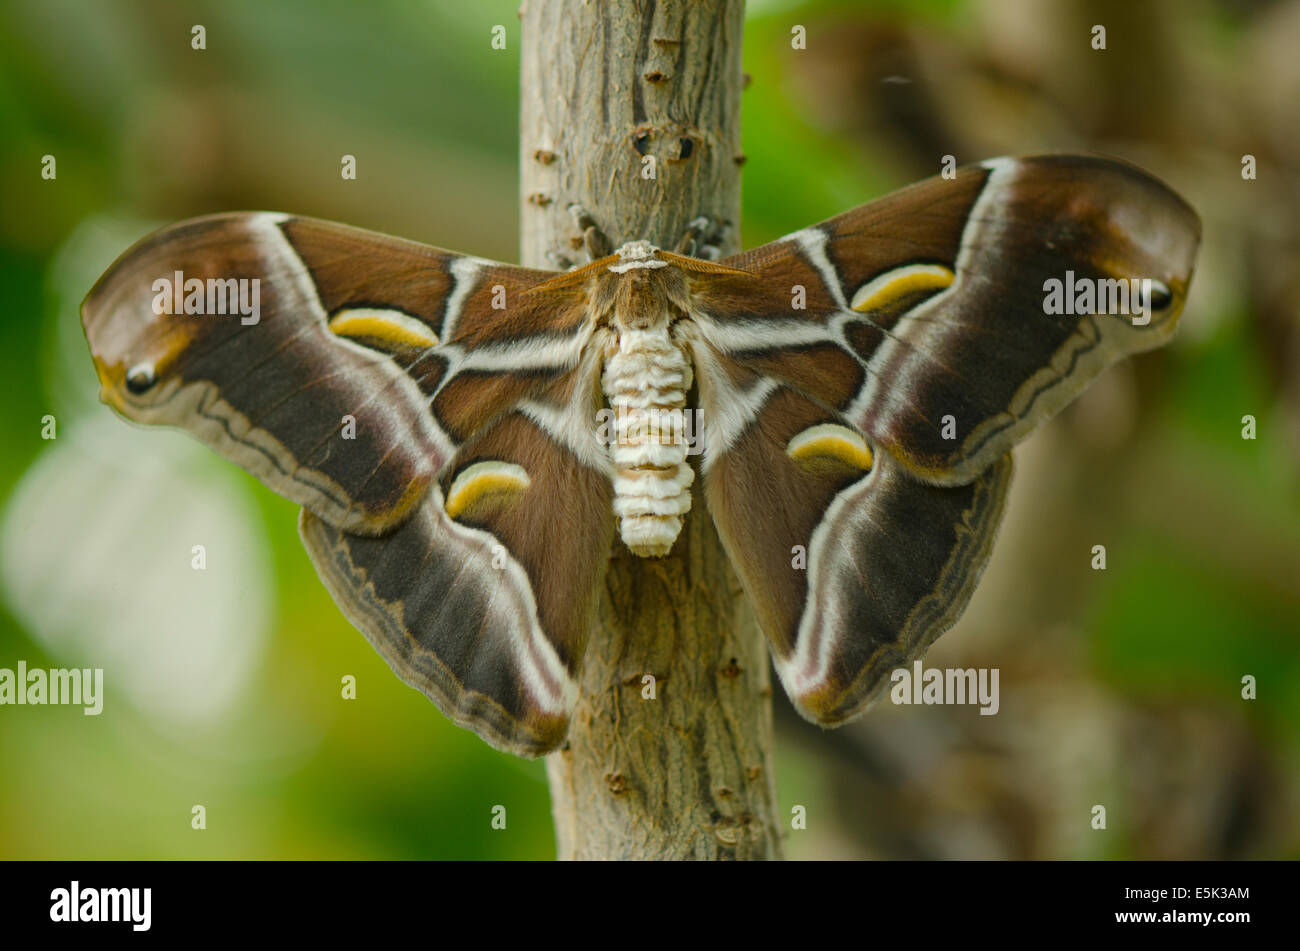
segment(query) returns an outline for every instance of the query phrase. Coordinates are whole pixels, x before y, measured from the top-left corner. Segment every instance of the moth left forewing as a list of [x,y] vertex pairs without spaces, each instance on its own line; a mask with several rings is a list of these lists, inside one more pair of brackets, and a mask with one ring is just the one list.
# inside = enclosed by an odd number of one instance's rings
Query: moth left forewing
[[[564,367],[552,352],[533,360],[520,335],[543,331],[577,349],[582,312],[554,296],[525,305],[525,291],[552,275],[488,262],[347,226],[271,213],[234,213],[195,219],[160,230],[126,252],[99,280],[82,305],[83,322],[106,402],[132,421],[183,428],[290,499],[345,530],[370,534],[386,531],[407,516],[474,426],[496,417]],[[435,397],[452,382],[467,398],[457,403]],[[473,349],[483,355],[477,362],[464,358]]]
[[386,354],[417,383],[439,431],[445,435],[451,452],[499,416],[544,389],[577,365],[590,337],[581,285],[555,286],[555,273],[518,267],[451,252],[314,219],[291,218],[284,228],[311,276],[334,333]]
[[97,282],[82,306],[83,323],[106,401],[132,421],[181,427],[289,498],[354,531],[378,532],[406,516],[427,488],[450,448],[425,408],[417,385],[384,355],[333,333],[313,282],[283,230],[285,215],[235,214],[186,221],[148,237],[126,252]]

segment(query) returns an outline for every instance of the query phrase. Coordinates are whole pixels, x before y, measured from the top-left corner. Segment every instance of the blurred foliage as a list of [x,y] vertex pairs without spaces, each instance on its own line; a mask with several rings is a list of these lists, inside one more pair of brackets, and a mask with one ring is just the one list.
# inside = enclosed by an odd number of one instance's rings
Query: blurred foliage
[[[543,766],[496,753],[401,683],[329,601],[296,538],[296,509],[182,437],[152,431],[139,441],[95,399],[94,373],[80,333],[76,306],[94,278],[133,239],[164,222],[224,209],[269,208],[334,219],[496,259],[515,258],[519,30],[515,3],[90,0],[9,0],[0,6],[0,355],[7,405],[0,419],[0,497],[5,499],[0,667],[107,665],[105,713],[86,718],[78,707],[0,707],[0,858],[548,858],[554,851]],[[1300,3],[1295,0],[810,2],[753,0],[746,29],[744,244],[750,247],[934,173],[947,152],[963,163],[997,154],[1086,149],[1118,154],[1163,176],[1202,213],[1205,239],[1181,333],[1172,346],[1118,367],[1018,452],[1018,475],[996,555],[966,616],[931,652],[926,665],[1001,668],[1001,713],[981,718],[974,707],[883,707],[846,729],[824,733],[796,719],[778,689],[778,788],[784,813],[806,805],[809,830],[789,834],[792,857],[1298,857],[1300,849],[1300,146]],[[191,556],[186,513],[239,527],[245,539],[207,572],[211,594],[176,593]],[[241,659],[222,672],[200,658],[223,647],[222,624]],[[340,180],[339,156],[358,156],[359,180]],[[1094,803],[1108,806],[1108,831],[1088,828]],[[1108,50],[1090,49],[1091,24],[1107,25]],[[1241,180],[1242,154],[1258,156],[1259,180]],[[1239,698],[1244,674],[1258,677],[1259,700]],[[808,50],[791,50],[791,25],[807,26]],[[191,805],[207,807],[207,830],[190,830]],[[506,25],[508,50],[490,49],[492,25]],[[1107,546],[1107,570],[1090,570],[1093,544]],[[193,23],[206,25],[207,50],[190,49]],[[1257,417],[1259,439],[1241,439],[1242,415]],[[357,677],[358,700],[340,698],[342,676]],[[57,180],[40,179],[44,154],[57,156]],[[45,414],[57,416],[58,439],[41,440]],[[505,831],[489,826],[495,804],[508,807]],[[181,689],[149,691],[161,675]],[[248,610],[224,621],[232,598]]]

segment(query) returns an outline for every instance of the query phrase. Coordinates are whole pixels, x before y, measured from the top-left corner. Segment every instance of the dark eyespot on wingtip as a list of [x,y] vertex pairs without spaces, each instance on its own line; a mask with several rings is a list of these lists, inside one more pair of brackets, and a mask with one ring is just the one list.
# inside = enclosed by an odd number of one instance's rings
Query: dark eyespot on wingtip
[[136,395],[142,394],[152,387],[156,381],[156,371],[151,363],[140,363],[130,367],[125,376],[125,384],[128,391]]
[[1173,303],[1174,297],[1169,285],[1159,281],[1153,280],[1151,284],[1150,306],[1154,311],[1161,311],[1166,309]]

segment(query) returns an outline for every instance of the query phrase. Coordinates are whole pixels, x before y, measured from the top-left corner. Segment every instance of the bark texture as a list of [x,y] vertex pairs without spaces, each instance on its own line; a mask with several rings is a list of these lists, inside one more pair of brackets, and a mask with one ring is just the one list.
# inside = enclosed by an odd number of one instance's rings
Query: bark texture
[[[638,559],[617,540],[598,617],[587,652],[582,688],[567,747],[547,760],[560,858],[779,858],[781,849],[772,764],[771,690],[767,652],[700,498],[697,479],[691,513],[672,552],[664,559]],[[521,125],[522,261],[529,266],[555,267],[554,253],[579,259],[582,243],[567,207],[576,202],[590,213],[615,246],[640,238],[672,250],[690,221],[703,213],[728,225],[720,245],[724,255],[739,249],[742,0],[528,0],[523,10]]]

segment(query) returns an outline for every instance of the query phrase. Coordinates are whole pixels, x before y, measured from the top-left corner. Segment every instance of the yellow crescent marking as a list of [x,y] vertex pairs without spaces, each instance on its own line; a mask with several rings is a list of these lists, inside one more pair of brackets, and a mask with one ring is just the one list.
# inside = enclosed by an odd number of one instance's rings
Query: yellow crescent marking
[[531,481],[526,471],[518,465],[499,461],[486,461],[472,464],[456,476],[449,490],[445,505],[449,517],[455,518],[488,495],[513,495],[527,490]]
[[789,441],[786,451],[789,457],[799,463],[815,462],[821,457],[828,457],[848,464],[860,470],[869,470],[873,463],[873,453],[863,437],[848,427],[829,423],[813,426],[799,433]]
[[863,286],[855,293],[850,306],[855,311],[861,312],[881,310],[900,298],[925,291],[945,289],[953,283],[956,274],[950,269],[940,265],[916,264],[895,269],[878,276]]
[[400,311],[368,308],[354,308],[339,311],[329,322],[329,328],[336,334],[350,338],[375,340],[398,349],[426,348],[438,345],[438,338],[424,323]]

